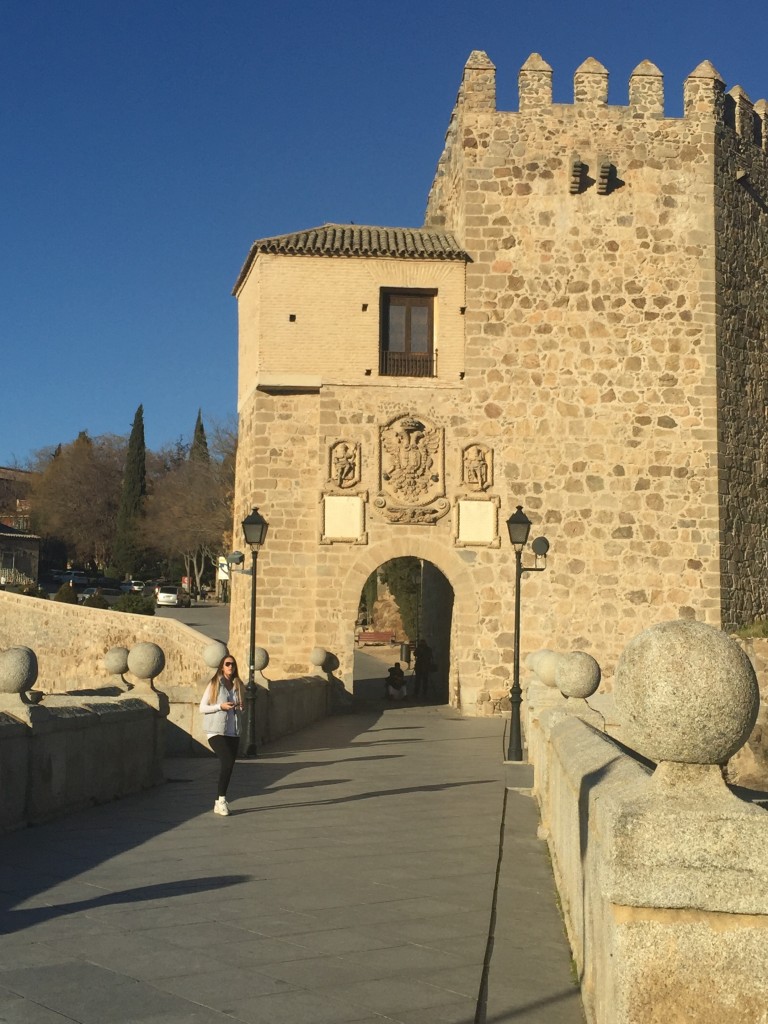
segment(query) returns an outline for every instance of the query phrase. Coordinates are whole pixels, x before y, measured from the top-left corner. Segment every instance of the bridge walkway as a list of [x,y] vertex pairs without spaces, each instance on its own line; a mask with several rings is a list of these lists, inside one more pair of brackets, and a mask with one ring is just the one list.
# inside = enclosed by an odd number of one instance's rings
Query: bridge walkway
[[[331,718],[263,750],[258,760],[237,763],[230,793],[233,813],[227,819],[212,814],[216,762],[206,759],[168,761],[166,786],[0,838],[2,869],[0,877],[0,1020],[9,1024],[234,1024],[581,1024],[583,1017],[544,843],[536,838],[536,804],[524,791],[505,789],[501,721],[462,718],[449,708],[397,706]],[[529,768],[520,765],[518,783],[530,785]]]

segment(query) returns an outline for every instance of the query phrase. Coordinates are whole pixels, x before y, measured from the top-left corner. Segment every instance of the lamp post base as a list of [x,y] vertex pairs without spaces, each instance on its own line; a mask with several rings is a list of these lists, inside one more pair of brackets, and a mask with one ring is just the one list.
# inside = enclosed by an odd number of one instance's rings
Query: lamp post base
[[249,678],[245,686],[244,728],[240,746],[240,757],[257,758],[256,725],[256,704],[258,693],[258,689],[253,679]]
[[507,754],[507,760],[511,762],[523,762],[521,715],[522,691],[516,679],[510,692],[510,699],[511,709],[509,742]]

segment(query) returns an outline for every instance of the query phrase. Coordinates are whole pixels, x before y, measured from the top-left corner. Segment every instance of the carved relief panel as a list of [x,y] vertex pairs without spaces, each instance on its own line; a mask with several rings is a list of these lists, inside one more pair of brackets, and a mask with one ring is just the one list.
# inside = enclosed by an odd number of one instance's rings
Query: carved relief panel
[[345,440],[339,440],[330,446],[328,454],[328,482],[341,490],[358,486],[361,478],[361,444]]
[[397,417],[380,428],[379,443],[379,494],[373,503],[375,507],[390,523],[410,523],[431,524],[446,514],[450,505],[445,497],[444,448],[444,431],[424,418],[406,414]]
[[464,448],[462,452],[462,482],[469,491],[483,492],[489,489],[493,484],[493,450],[485,445],[474,443]]

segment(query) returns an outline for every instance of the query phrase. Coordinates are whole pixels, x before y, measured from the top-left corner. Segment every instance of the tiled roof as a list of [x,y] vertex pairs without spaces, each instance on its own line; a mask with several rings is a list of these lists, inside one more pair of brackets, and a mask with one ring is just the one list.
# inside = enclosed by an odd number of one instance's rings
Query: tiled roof
[[236,292],[257,254],[264,253],[287,255],[382,257],[410,259],[467,261],[469,258],[452,233],[416,228],[401,228],[344,224],[326,224],[308,230],[261,239],[254,242],[234,288]]
[[33,539],[40,540],[39,536],[33,533],[27,531],[19,530],[13,527],[0,523],[0,535],[10,539]]

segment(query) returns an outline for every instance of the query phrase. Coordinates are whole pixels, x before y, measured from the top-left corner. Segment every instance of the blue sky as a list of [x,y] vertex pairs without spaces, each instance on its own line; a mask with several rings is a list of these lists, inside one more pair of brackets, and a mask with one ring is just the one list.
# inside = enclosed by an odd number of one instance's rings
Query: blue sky
[[497,67],[498,108],[516,109],[516,74],[529,53],[538,51],[553,65],[555,100],[569,103],[573,71],[589,55],[601,60],[611,73],[611,102],[626,103],[629,72],[647,57],[665,74],[668,115],[680,116],[683,78],[703,59],[710,59],[730,87],[739,83],[755,101],[768,95],[764,1],[746,0],[736,7],[704,0],[575,3],[570,0],[409,0],[296,0],[292,3],[241,0],[0,0],[0,119],[3,140],[0,179],[0,465],[24,464],[34,450],[73,439],[78,432],[126,434],[138,403],[144,404],[147,443],[152,449],[191,433],[199,406],[206,421],[227,419],[235,413],[237,316],[231,289],[253,239],[332,221],[418,226],[466,58],[473,49],[485,49]]

